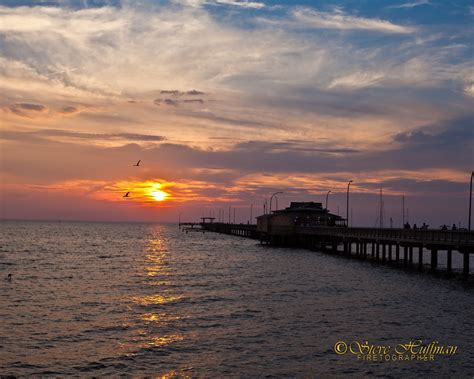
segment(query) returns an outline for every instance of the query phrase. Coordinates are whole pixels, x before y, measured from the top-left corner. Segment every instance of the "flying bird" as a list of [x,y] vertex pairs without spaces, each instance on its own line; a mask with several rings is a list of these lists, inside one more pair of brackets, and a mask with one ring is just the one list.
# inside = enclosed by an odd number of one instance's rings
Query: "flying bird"
[[140,160],[134,165],[133,166],[139,167],[141,160]]
[[127,192],[124,196],[123,194],[124,199],[126,197],[129,197],[130,192]]

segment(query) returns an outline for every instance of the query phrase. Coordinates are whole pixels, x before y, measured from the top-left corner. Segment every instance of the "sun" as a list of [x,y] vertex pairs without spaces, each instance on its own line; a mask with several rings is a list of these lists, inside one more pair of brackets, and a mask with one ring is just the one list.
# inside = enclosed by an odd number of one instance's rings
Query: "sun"
[[155,190],[151,192],[151,196],[152,196],[154,200],[159,201],[164,201],[168,196],[169,195],[165,192],[160,190]]

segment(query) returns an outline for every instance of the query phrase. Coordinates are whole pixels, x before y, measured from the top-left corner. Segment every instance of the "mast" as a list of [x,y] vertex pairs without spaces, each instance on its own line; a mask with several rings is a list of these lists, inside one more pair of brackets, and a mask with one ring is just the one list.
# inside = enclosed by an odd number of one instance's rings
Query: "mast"
[[404,226],[405,222],[405,198],[403,194],[402,196],[402,227]]
[[380,190],[380,197],[379,212],[380,212],[379,216],[379,220],[380,224],[379,223],[380,228],[383,228],[384,224],[383,219],[383,196],[382,187]]

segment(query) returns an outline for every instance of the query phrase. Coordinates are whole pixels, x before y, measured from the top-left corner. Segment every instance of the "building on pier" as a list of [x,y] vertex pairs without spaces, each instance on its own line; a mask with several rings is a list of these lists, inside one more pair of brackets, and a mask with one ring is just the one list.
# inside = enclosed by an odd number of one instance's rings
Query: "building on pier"
[[338,215],[330,213],[328,210],[322,207],[322,203],[316,202],[292,202],[289,207],[282,210],[273,211],[272,213],[257,217],[257,231],[261,233],[270,234],[287,235],[294,234],[295,227],[300,226],[346,226],[346,220]]

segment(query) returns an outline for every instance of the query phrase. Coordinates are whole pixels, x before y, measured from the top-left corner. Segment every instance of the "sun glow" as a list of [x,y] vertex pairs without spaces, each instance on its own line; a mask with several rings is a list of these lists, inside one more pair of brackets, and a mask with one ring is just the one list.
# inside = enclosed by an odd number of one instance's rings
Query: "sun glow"
[[164,201],[168,195],[166,192],[160,190],[156,190],[151,192],[151,196],[152,196],[154,200],[159,201]]
[[174,199],[169,189],[171,184],[167,182],[163,181],[163,183],[153,181],[133,182],[124,181],[116,184],[119,193],[121,192],[130,191],[130,198],[134,201],[139,202],[143,204],[147,204],[151,205],[157,202],[166,202]]

